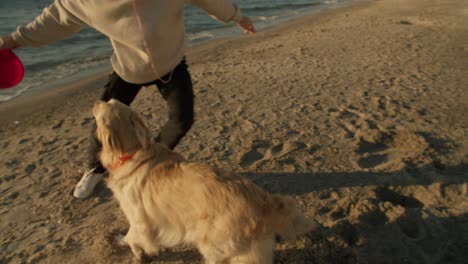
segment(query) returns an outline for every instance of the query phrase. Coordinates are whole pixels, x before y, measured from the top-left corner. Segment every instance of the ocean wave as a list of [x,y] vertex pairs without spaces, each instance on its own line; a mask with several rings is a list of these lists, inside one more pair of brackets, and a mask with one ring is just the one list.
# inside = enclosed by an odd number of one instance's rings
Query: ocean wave
[[311,7],[326,4],[324,0],[319,2],[295,3],[283,3],[279,4],[261,5],[248,6],[241,9],[246,13],[261,13],[274,11],[289,10],[299,9]]
[[257,21],[267,21],[274,20],[280,17],[278,16],[258,16],[254,18],[254,22]]
[[60,57],[62,59],[38,61],[34,63],[25,64],[25,71],[29,73],[34,73],[42,71],[45,69],[50,69],[64,67],[82,67],[87,65],[85,64],[96,63],[101,63],[109,60],[110,54],[103,54],[89,57],[81,58],[77,58],[70,61],[70,58],[66,56]]
[[208,31],[202,31],[200,32],[188,34],[189,40],[192,41],[199,41],[203,39],[210,39],[215,37],[215,36],[212,32]]
[[2,90],[2,92],[0,94],[0,102],[3,102],[8,101],[21,95],[25,92],[31,88],[31,85],[27,85],[22,87],[7,89],[9,90]]

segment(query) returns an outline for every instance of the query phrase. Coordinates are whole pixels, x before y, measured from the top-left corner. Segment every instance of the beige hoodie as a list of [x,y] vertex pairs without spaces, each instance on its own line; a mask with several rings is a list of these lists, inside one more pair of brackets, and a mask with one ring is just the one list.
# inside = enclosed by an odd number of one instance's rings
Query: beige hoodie
[[24,26],[20,26],[11,36],[22,46],[39,46],[55,42],[80,31],[84,26],[89,26],[109,37],[114,50],[111,60],[114,70],[125,80],[132,83],[145,83],[153,81],[170,72],[181,60],[185,53],[187,45],[187,38],[185,33],[183,8],[185,3],[199,7],[213,17],[223,22],[240,21],[241,15],[239,8],[229,0],[57,0],[47,8],[32,22]]

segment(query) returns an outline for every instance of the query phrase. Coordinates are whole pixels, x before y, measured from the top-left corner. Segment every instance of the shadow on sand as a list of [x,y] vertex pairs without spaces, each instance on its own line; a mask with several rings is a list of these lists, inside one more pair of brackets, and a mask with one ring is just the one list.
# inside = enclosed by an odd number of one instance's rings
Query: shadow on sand
[[[307,263],[464,263],[468,256],[468,214],[446,214],[439,216],[436,212],[446,212],[448,208],[433,208],[423,200],[416,198],[414,194],[423,187],[426,194],[432,192],[427,187],[437,185],[437,192],[432,195],[448,199],[466,199],[467,165],[463,164],[455,167],[441,169],[434,166],[428,166],[391,173],[372,172],[328,173],[248,173],[241,174],[271,192],[280,193],[297,196],[307,196],[307,211],[314,211],[313,215],[322,224],[327,223],[323,228],[296,241],[280,243],[275,251],[275,263],[292,263],[296,264]],[[203,263],[202,258],[196,249],[186,248],[175,250],[167,250],[156,258],[146,260],[142,263],[158,263],[165,261],[180,263]],[[110,199],[112,195],[105,187],[100,190],[100,195]],[[131,258],[131,252],[126,250],[120,256],[127,260]],[[341,197],[331,197],[331,193],[341,192],[344,188],[349,191],[341,193]],[[352,216],[352,207],[358,208],[359,213]],[[410,191],[401,191],[411,187]],[[359,206],[367,208],[362,211]]]
[[[464,263],[468,257],[468,213],[447,213],[449,208],[443,206],[467,200],[468,165],[462,164],[458,166],[440,169],[435,166],[426,166],[393,173],[367,172],[339,173],[311,173],[289,174],[277,173],[261,174],[249,173],[244,175],[269,191],[291,195],[311,196],[306,202],[309,206],[306,211],[316,210],[315,217],[327,223],[326,227],[295,242],[287,242],[280,245],[276,252],[276,263],[456,263]],[[437,208],[430,204],[431,199],[443,199],[447,202],[437,203]],[[340,197],[333,199],[329,195],[334,192],[338,192]],[[353,212],[355,207],[360,213]],[[340,193],[343,188],[349,190]]]

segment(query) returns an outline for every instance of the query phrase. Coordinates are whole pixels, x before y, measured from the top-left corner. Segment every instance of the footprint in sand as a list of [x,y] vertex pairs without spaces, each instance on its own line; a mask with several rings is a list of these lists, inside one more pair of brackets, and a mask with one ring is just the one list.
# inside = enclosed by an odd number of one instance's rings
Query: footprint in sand
[[20,160],[16,159],[12,159],[12,160],[5,162],[4,164],[7,168],[11,168],[16,167],[21,164]]
[[3,149],[9,148],[8,147],[10,143],[11,142],[4,142],[2,146]]
[[5,182],[9,182],[16,179],[17,175],[15,174],[11,174],[13,175],[8,175],[1,178],[0,179],[0,184],[4,183]]
[[8,194],[7,200],[14,200],[19,196],[19,192],[15,192],[11,193],[9,196]]
[[409,238],[417,240],[424,238],[426,234],[424,226],[420,218],[421,217],[414,213],[408,213],[404,216],[398,219],[397,222],[402,233],[403,233]]
[[94,118],[88,117],[86,118],[84,118],[80,125],[83,126],[85,126],[90,123],[93,119]]
[[249,151],[242,156],[240,164],[244,167],[249,166],[261,160],[265,157],[266,152],[270,145],[269,143],[262,141],[258,141],[260,142],[254,142],[250,151]]
[[245,167],[250,166],[258,162],[263,160],[267,160],[275,158],[276,159],[281,157],[293,151],[299,150],[303,149],[307,147],[304,143],[298,142],[290,142],[286,141],[286,142],[273,145],[268,142],[264,141],[257,141],[252,144],[251,150],[250,150],[241,156],[240,161],[241,166]]
[[27,165],[24,170],[25,170],[26,173],[31,174],[36,168],[37,167],[35,163],[30,163],[32,164]]
[[364,224],[370,225],[377,226],[385,224],[388,220],[388,219],[385,214],[382,211],[378,210],[373,210],[360,215],[359,219],[361,223],[366,223]]
[[358,146],[356,152],[359,157],[357,163],[360,168],[366,169],[370,169],[387,165],[394,164],[392,165],[404,164],[403,160],[412,157],[416,157],[425,151],[429,146],[429,145],[425,138],[422,136],[407,130],[400,130],[392,132],[383,132],[377,129],[369,129],[361,131]]
[[353,107],[349,107],[345,109],[334,109],[330,114],[338,119],[341,127],[346,131],[348,138],[358,138],[359,141],[356,152],[359,158],[357,164],[360,168],[367,169],[373,168],[385,163],[388,161],[388,153],[387,155],[388,146],[374,139],[375,138],[380,139],[382,133],[378,130],[377,125],[374,121],[367,119],[365,115],[353,109]]
[[382,187],[375,190],[376,195],[378,199],[392,203],[392,204],[402,206],[406,208],[422,208],[424,207],[424,203],[423,203],[419,200],[413,197],[407,196],[404,195],[385,187]]
[[62,120],[59,120],[56,124],[55,123],[52,127],[53,130],[61,128],[64,122],[63,118]]
[[359,239],[359,235],[357,230],[351,223],[347,221],[344,221],[339,224],[336,226],[337,232],[344,241],[345,242],[350,246],[355,246],[357,242]]
[[407,196],[397,192],[389,189],[385,187],[382,187],[375,190],[376,195],[378,199],[385,202],[389,202],[397,206],[403,206],[406,210],[405,214],[397,220],[400,230],[408,237],[412,239],[422,239],[425,235],[425,230],[423,224],[421,220],[419,208],[420,209],[424,207],[424,203],[417,199],[413,197]]
[[24,144],[30,141],[31,140],[33,139],[31,138],[23,138],[17,143],[20,144]]
[[362,157],[358,160],[358,165],[362,168],[372,168],[377,166],[388,161],[388,155],[384,153],[380,154],[389,148],[383,144],[379,143],[369,142],[370,141],[361,140],[359,144],[358,149],[356,153]]
[[350,105],[346,108],[340,109],[332,108],[328,109],[329,115],[334,118],[335,118],[341,128],[345,130],[347,134],[346,137],[349,138],[353,138],[363,130],[373,129],[377,127],[374,121],[368,119],[366,114],[360,112],[352,105]]
[[58,137],[54,137],[53,139],[42,143],[42,146],[46,147],[49,146],[54,145],[57,141],[58,143],[59,138]]

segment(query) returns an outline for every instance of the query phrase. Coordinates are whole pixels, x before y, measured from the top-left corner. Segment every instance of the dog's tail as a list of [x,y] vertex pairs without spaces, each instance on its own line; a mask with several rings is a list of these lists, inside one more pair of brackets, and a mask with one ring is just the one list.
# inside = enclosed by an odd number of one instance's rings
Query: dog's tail
[[292,197],[274,194],[271,198],[272,198],[272,209],[273,214],[271,220],[273,231],[283,239],[287,240],[291,240],[297,237],[308,233],[319,228],[320,226],[314,219],[308,218],[299,211],[298,204],[296,200]]

